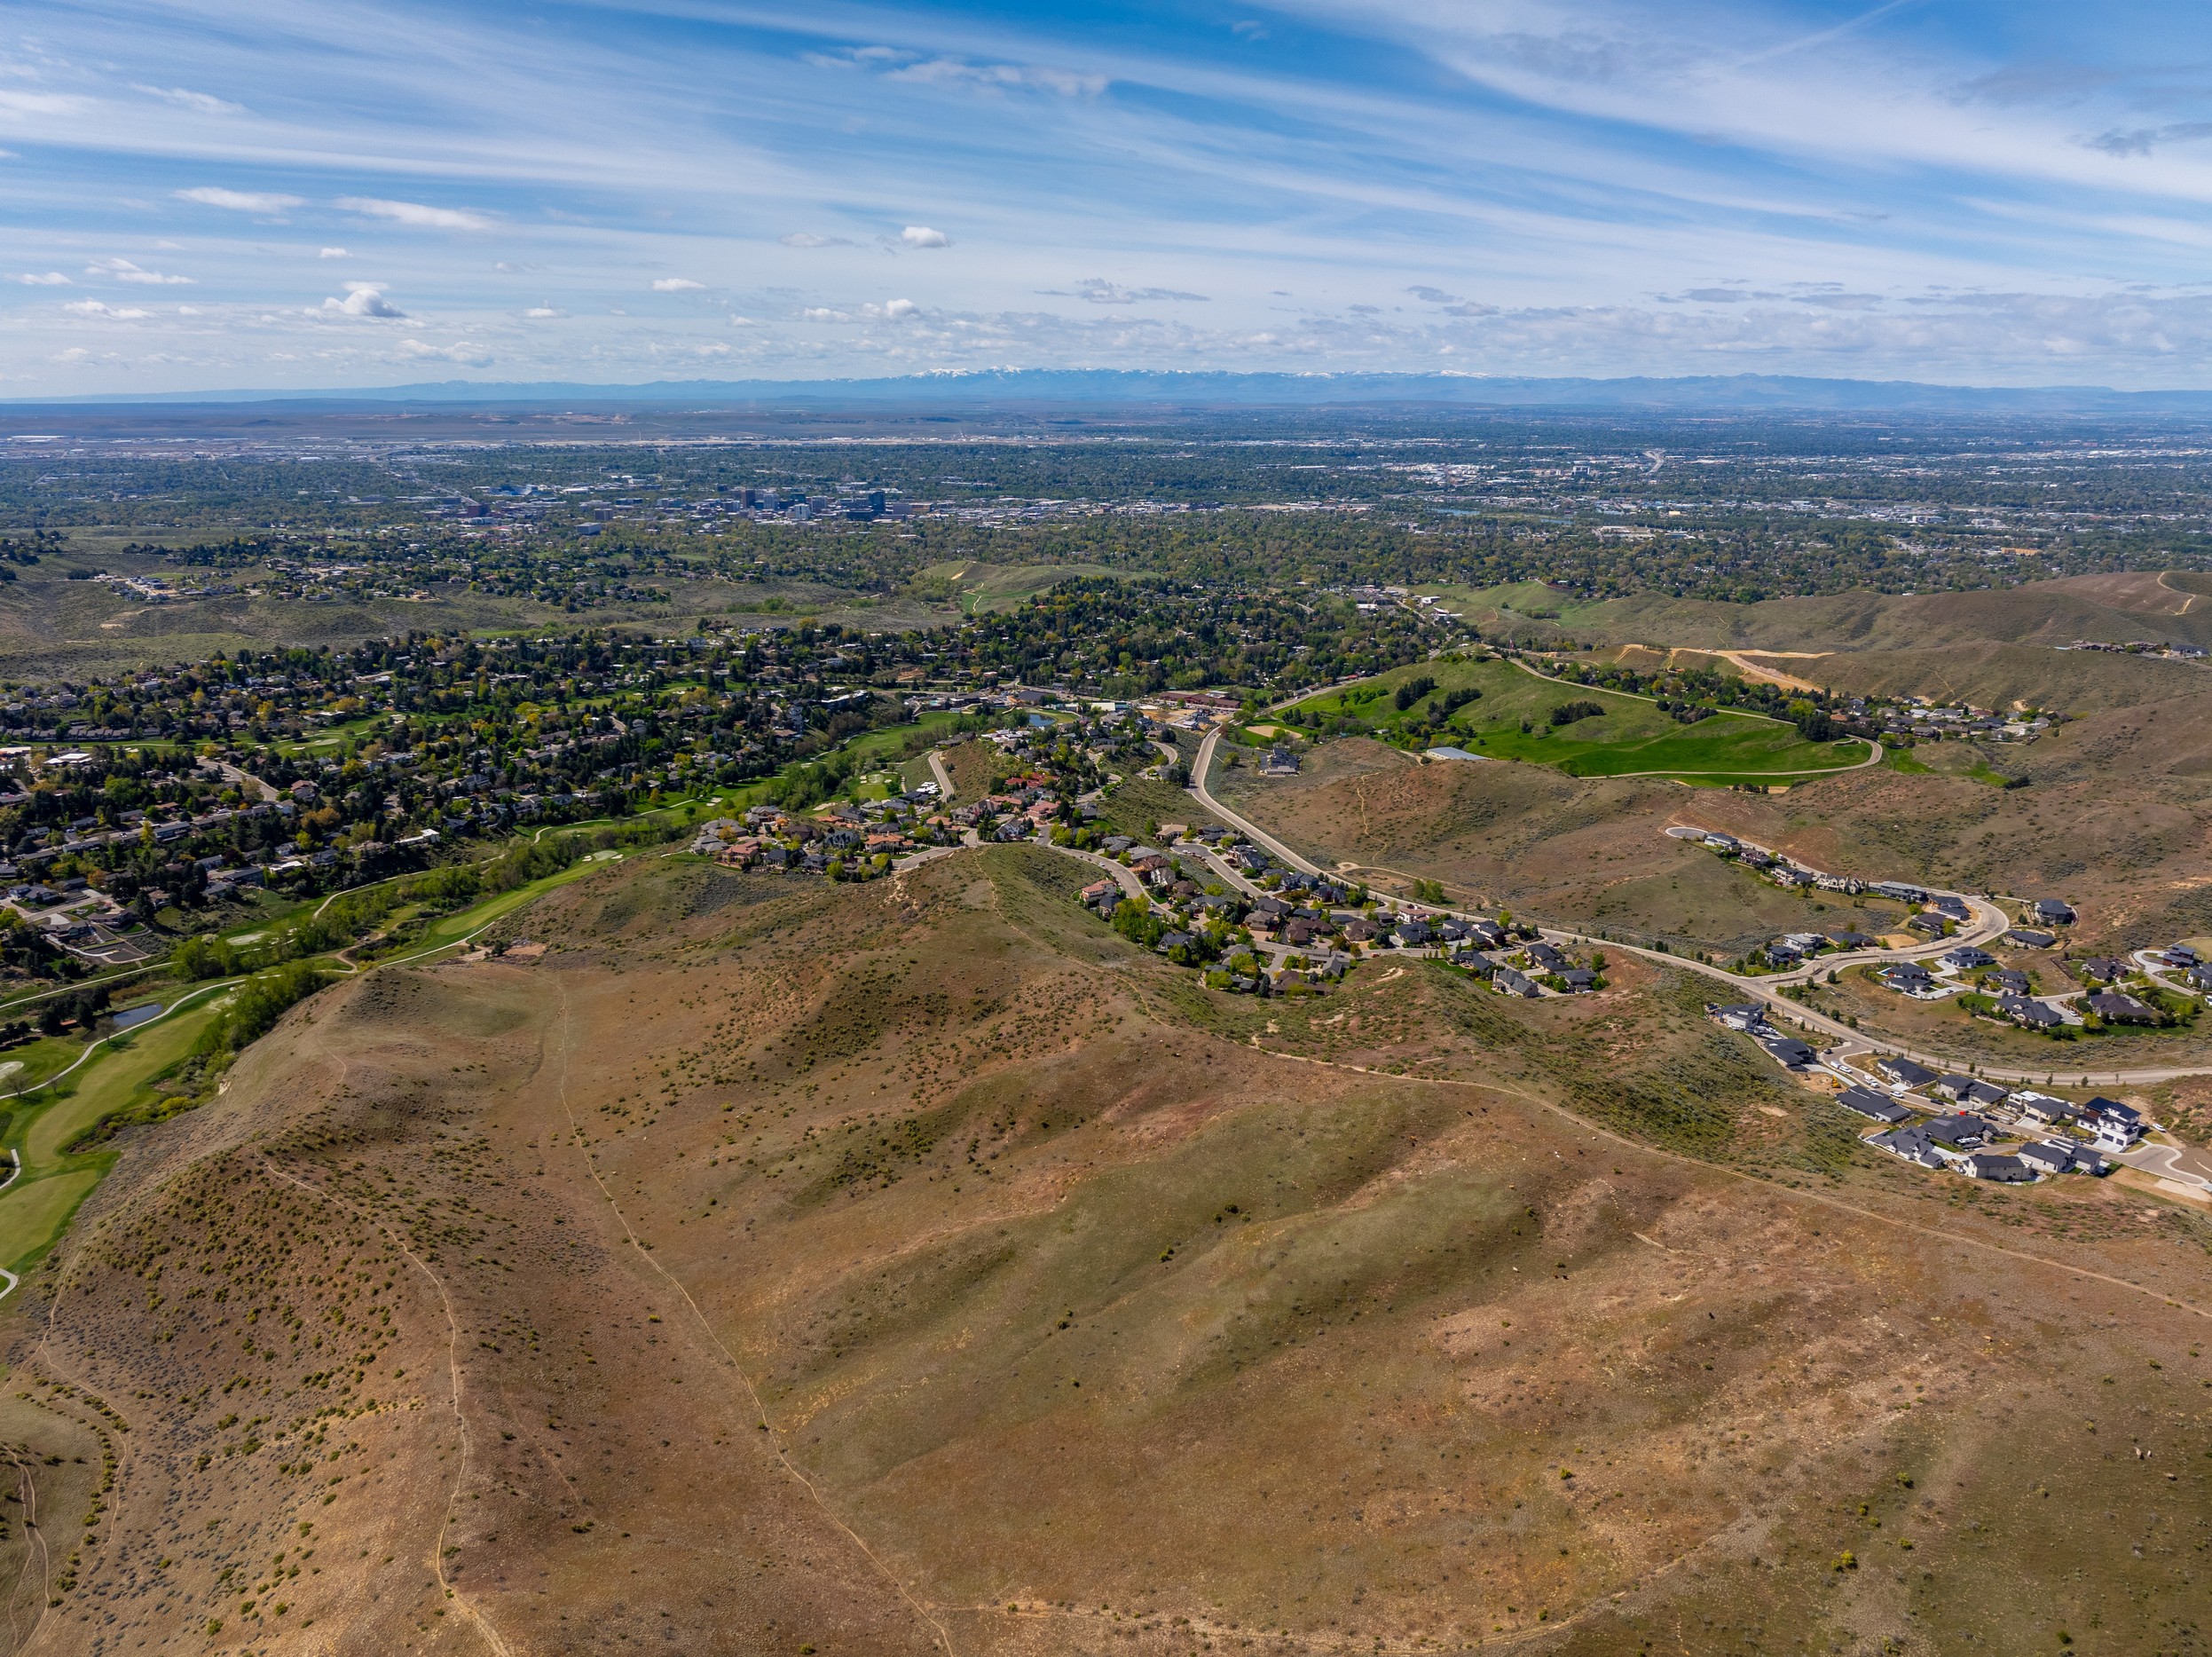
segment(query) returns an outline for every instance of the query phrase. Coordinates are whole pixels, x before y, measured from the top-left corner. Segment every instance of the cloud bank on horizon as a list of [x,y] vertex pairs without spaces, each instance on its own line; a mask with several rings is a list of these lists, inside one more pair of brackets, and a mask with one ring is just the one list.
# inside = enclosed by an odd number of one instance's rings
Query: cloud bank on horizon
[[541,11],[473,0],[273,10],[245,0],[54,0],[0,40],[0,395],[387,384],[440,363],[498,381],[831,377],[1015,366],[1574,375],[1782,373],[1996,383],[2212,386],[2212,53],[2192,7],[1906,0],[1274,0],[1269,4],[783,4],[775,0],[585,0]]

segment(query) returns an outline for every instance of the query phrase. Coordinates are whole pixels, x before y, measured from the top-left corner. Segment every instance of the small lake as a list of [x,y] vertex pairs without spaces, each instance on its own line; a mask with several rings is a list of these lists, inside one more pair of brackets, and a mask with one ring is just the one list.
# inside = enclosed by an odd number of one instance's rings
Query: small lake
[[115,1030],[124,1030],[144,1023],[160,1016],[165,1009],[158,1003],[147,1003],[114,1013],[112,1022]]

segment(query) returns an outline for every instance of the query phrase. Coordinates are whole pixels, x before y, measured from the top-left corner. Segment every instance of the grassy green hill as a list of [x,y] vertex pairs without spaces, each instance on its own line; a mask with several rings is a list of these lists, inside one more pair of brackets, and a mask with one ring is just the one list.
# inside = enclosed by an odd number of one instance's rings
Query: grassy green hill
[[1065,580],[1083,576],[1111,576],[1120,573],[1105,566],[1078,564],[991,564],[970,559],[932,564],[917,572],[908,589],[912,596],[936,604],[956,604],[964,614],[973,615],[1014,608]]
[[[1502,659],[1439,662],[1400,669],[1303,701],[1290,711],[1310,729],[1334,727],[1400,741],[1432,728],[1427,741],[1494,758],[1547,765],[1579,777],[1663,775],[1716,782],[1767,780],[1835,771],[1859,763],[1868,754],[1862,742],[1807,742],[1792,725],[1755,715],[1720,712],[1693,725],[1683,725],[1645,698],[1554,682]],[[1395,706],[1397,687],[1417,677],[1434,678],[1437,688],[1403,710]],[[1597,706],[1602,712],[1555,726],[1554,712],[1572,704]],[[1450,694],[1468,688],[1481,693],[1443,720],[1443,706]]]

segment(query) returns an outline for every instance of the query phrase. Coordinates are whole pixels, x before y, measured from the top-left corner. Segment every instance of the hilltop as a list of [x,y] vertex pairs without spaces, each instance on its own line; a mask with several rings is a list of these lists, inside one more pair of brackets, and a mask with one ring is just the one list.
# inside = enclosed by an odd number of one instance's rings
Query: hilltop
[[[504,919],[492,937],[552,940],[543,958],[382,969],[311,998],[245,1054],[214,1103],[122,1140],[122,1161],[46,1269],[6,1306],[19,1466],[43,1497],[44,1562],[0,1539],[0,1569],[18,1573],[16,1637],[40,1651],[527,1651],[1166,1653],[1229,1645],[1302,1654],[1514,1644],[1570,1653],[1786,1641],[1860,1645],[2145,1650],[2196,1602],[2189,1560],[2208,1517],[2198,1315],[2206,1227],[2086,1180],[2024,1193],[1932,1188],[1851,1148],[1850,1131],[1700,1014],[1701,987],[1629,961],[1602,996],[1508,1006],[1437,963],[1362,966],[1336,994],[1269,1003],[1219,997],[1115,935],[1071,902],[1089,871],[1042,848],[964,853],[864,888],[732,872],[681,857],[603,866]],[[42,1618],[22,1584],[72,1560]]]

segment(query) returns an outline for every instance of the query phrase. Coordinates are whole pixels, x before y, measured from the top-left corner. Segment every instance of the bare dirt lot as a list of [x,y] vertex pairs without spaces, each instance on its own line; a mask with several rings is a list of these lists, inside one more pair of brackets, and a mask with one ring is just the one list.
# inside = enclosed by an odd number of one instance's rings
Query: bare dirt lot
[[681,859],[626,863],[565,887],[511,923],[555,944],[539,962],[390,969],[323,993],[248,1053],[216,1103],[138,1136],[68,1241],[12,1307],[11,1391],[66,1402],[71,1423],[0,1419],[0,1437],[114,1447],[114,1475],[75,1583],[19,1616],[15,1649],[44,1651],[1093,1653],[1846,1649],[2133,1652],[2193,1648],[2208,1490],[2206,1219],[2088,1180],[2019,1193],[1940,1184],[1854,1148],[1849,1126],[1698,1014],[1698,986],[1627,963],[1601,997],[1512,1006],[1435,963],[1368,965],[1337,995],[1268,1003],[1219,996],[1099,927],[1068,900],[1088,872],[1036,848],[1001,848],[862,888],[742,875]]

